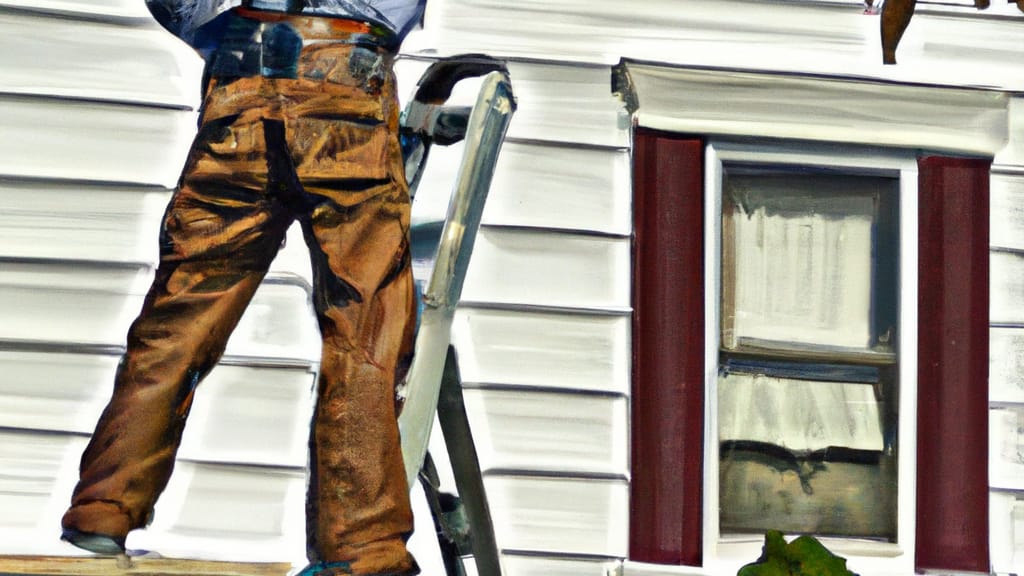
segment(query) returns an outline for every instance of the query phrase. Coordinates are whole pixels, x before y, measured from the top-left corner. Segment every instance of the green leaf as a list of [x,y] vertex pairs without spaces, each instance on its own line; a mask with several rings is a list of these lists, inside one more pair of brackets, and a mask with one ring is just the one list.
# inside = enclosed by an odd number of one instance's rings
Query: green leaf
[[846,560],[833,554],[812,536],[801,536],[787,544],[782,534],[775,530],[767,532],[761,556],[757,562],[747,565],[740,569],[737,576],[857,576],[846,568]]

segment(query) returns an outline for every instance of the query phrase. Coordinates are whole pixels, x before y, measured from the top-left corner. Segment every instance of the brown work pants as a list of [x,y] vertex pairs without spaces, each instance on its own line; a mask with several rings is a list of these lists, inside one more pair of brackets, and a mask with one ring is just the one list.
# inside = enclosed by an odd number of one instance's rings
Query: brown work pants
[[311,474],[307,502],[308,553],[312,561],[348,563],[353,574],[402,573],[416,566],[405,546],[412,520],[396,419],[395,387],[411,357],[415,308],[408,242],[409,200],[398,139],[398,109],[389,53],[345,43],[319,43],[303,47],[296,78],[213,78],[206,94],[201,125],[178,188],[167,209],[160,240],[160,264],[142,310],[128,332],[126,352],[118,368],[113,395],[81,460],[81,478],[63,522],[65,528],[117,537],[148,524],[156,500],[168,482],[196,386],[221,357],[228,338],[258,286],[293,220],[301,223],[313,264],[314,302],[323,342],[316,408],[310,439]]

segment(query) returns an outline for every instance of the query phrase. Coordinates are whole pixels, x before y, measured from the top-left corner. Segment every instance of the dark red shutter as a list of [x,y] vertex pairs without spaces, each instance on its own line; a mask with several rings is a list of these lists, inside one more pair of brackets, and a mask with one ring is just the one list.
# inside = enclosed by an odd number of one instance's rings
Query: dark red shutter
[[638,128],[634,135],[633,153],[634,215],[632,429],[630,559],[642,562],[701,565],[704,399],[704,312],[703,141]]
[[919,252],[917,478],[916,568],[935,569],[989,572],[988,476],[989,248],[989,160],[926,157],[919,160]]

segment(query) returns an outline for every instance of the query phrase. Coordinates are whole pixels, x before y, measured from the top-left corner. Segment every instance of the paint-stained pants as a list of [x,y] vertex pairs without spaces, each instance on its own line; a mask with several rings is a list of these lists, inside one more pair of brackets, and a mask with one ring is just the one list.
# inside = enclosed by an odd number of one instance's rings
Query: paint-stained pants
[[225,343],[250,300],[293,221],[299,220],[310,251],[314,274],[314,300],[323,342],[318,395],[310,442],[311,475],[307,503],[308,552],[312,561],[348,563],[353,574],[403,573],[416,565],[404,546],[413,523],[396,419],[395,387],[411,357],[415,309],[408,240],[409,200],[397,135],[398,111],[389,53],[339,42],[303,47],[296,78],[213,78],[206,94],[201,125],[178,188],[168,207],[162,229],[160,264],[142,310],[128,332],[127,349],[117,371],[114,393],[81,460],[81,478],[63,522],[64,528],[119,537],[147,524],[158,496],[167,484],[196,386],[223,354]]

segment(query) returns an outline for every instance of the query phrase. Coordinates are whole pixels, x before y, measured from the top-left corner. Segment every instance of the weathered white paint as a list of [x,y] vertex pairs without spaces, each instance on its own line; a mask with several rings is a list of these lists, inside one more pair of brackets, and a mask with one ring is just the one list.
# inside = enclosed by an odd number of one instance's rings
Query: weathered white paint
[[628,124],[621,115],[621,104],[612,97],[609,88],[608,68],[603,66],[580,68],[537,63],[511,62],[509,67],[519,107],[507,134],[510,139],[540,140],[615,147],[628,146]]
[[190,139],[195,130],[195,117],[193,113],[167,109],[84,102],[75,102],[0,95],[0,107],[5,111],[0,120],[0,132],[5,136],[0,142],[0,174],[7,176],[68,179],[155,185],[172,188],[178,179],[187,152],[178,145]]
[[701,568],[685,566],[678,566],[662,564],[653,564],[637,562],[627,560],[621,563],[607,566],[607,576],[705,576],[711,573]]
[[567,474],[583,474],[628,475],[628,404],[625,396],[612,397],[536,391],[527,393],[521,389],[467,389],[464,393],[468,412],[483,471],[502,470],[539,471]]
[[65,553],[69,555],[83,555],[72,551],[72,546],[59,544],[54,531],[59,522],[72,488],[67,482],[77,469],[77,462],[87,442],[87,437],[4,429],[0,431],[0,466],[4,471],[0,484],[0,509],[4,510],[3,520],[0,524],[0,536],[3,540],[5,553],[38,554]]
[[[304,467],[306,462],[306,441],[313,376],[309,368],[256,368],[245,366],[219,365],[200,386],[180,453],[186,459]],[[35,352],[3,350],[0,357],[4,370],[0,371],[0,394],[5,400],[0,406],[0,428],[90,434],[110,395],[118,359],[116,355]]]
[[[630,198],[630,164],[628,151],[610,148],[583,148],[571,145],[516,141],[508,141],[503,146],[487,201],[483,219],[484,225],[590,232],[628,236],[632,229]],[[434,146],[422,181],[417,189],[413,212],[413,222],[441,221],[463,148],[459,144],[448,147]]]
[[503,476],[493,476],[485,478],[492,516],[495,521],[496,536],[501,547],[507,550],[623,557],[626,553],[627,541],[627,526],[622,520],[628,514],[628,484],[622,481],[565,479]]
[[[483,214],[483,225],[594,233],[606,235],[629,236],[633,229],[632,210],[630,203],[630,156],[627,150],[582,148],[540,142],[506,141],[502,150]],[[444,208],[463,150],[462,144],[449,147],[434,147],[430,152],[430,159],[416,195],[413,211],[413,222],[438,221],[444,219]]]
[[457,314],[453,329],[453,340],[458,350],[462,378],[465,382],[515,385],[524,387],[524,393],[530,388],[565,388],[629,394],[630,386],[630,320],[628,316],[603,316],[463,308]]
[[307,463],[309,424],[312,420],[312,401],[315,384],[314,373],[308,369],[218,365],[198,388],[179,452],[179,457],[195,461],[240,464],[259,464],[278,467],[286,465],[303,471]]
[[[143,103],[170,106],[196,106],[202,63],[193,51],[154,23],[150,26],[127,26],[109,23],[62,19],[38,13],[5,13],[0,20],[0,84],[4,93]],[[135,2],[136,7],[145,3]]]
[[507,576],[604,576],[607,565],[607,561],[597,560],[566,559],[512,555],[505,555],[503,559],[503,573]]
[[0,256],[18,258],[39,258],[144,263],[155,261],[158,247],[157,238],[151,233],[159,224],[171,190],[157,187],[126,186],[46,181],[0,181],[0,203],[4,208],[0,213]]
[[91,433],[95,425],[95,421],[109,397],[112,380],[118,361],[117,356],[111,355],[28,352],[5,350],[0,352],[0,394],[5,400],[0,406],[0,428],[31,429],[85,433]]
[[[172,190],[158,187],[49,180],[0,180],[0,237],[0,258],[103,262],[156,267],[159,247],[157,234]],[[285,242],[271,266],[269,274],[282,278],[293,278],[308,285],[312,282],[311,263],[300,228],[297,223],[288,232]]]
[[993,488],[1016,490],[1024,490],[1024,406],[994,408],[990,410],[990,429],[992,433],[989,444],[989,463],[990,483]]
[[632,233],[632,214],[630,202],[630,159],[628,151],[535,145],[519,142],[509,142],[504,146],[484,215],[484,224],[575,230],[627,236]]
[[[172,557],[202,557],[225,560],[247,557],[251,562],[291,560],[301,563],[304,547],[303,521],[305,486],[305,475],[303,469],[273,469],[207,464],[179,460],[168,487],[157,504],[153,524],[145,530],[130,533],[127,543],[129,549],[158,550],[161,555]],[[218,547],[209,546],[209,534],[217,534]]]
[[463,302],[481,302],[548,307],[565,307],[625,311],[630,307],[630,245],[627,239],[548,233],[488,227],[480,229],[463,292]]
[[[5,302],[4,321],[0,326],[0,339],[40,343],[48,342],[110,346],[123,346],[125,332],[139,310],[152,274],[147,268],[107,268],[99,266],[79,267],[72,264],[36,264],[11,262],[0,267],[0,301]],[[228,343],[226,354],[260,358],[289,359],[306,362],[319,358],[319,343],[305,288],[296,284],[265,284],[259,289]]]
[[993,247],[1024,250],[1024,174],[1004,174],[996,173],[991,176],[990,189],[990,242]]
[[1024,254],[1001,252],[992,252],[990,256],[990,321],[995,324],[1009,323],[1016,324],[1024,323],[1024,261]]
[[1014,403],[1024,404],[1024,329],[995,327],[990,330],[989,397],[991,402]]
[[1024,564],[1024,516],[1024,500],[1010,492],[994,491],[990,493],[989,511],[991,546],[990,552],[993,572],[999,574],[1007,574],[1015,572]]
[[130,0],[0,0],[0,6],[52,13],[54,16],[59,15],[85,17],[103,17],[148,20],[152,18],[144,4]]
[[[1005,17],[977,17],[973,11],[954,16],[922,8],[901,42],[898,66],[882,66],[878,15],[865,15],[863,4],[854,2],[724,0],[697,5],[683,5],[673,0],[649,0],[626,3],[613,0],[585,0],[506,2],[499,0],[437,0],[430,6],[427,22],[433,48],[444,54],[477,50],[493,54],[540,59],[612,64],[622,57],[673,64],[891,79],[914,83],[989,86],[1018,90],[1024,85],[1024,78],[1010,72],[1009,63],[1024,61],[1024,44],[1020,43],[1019,26],[1022,16],[1011,12]],[[892,104],[879,101],[876,107]]]

